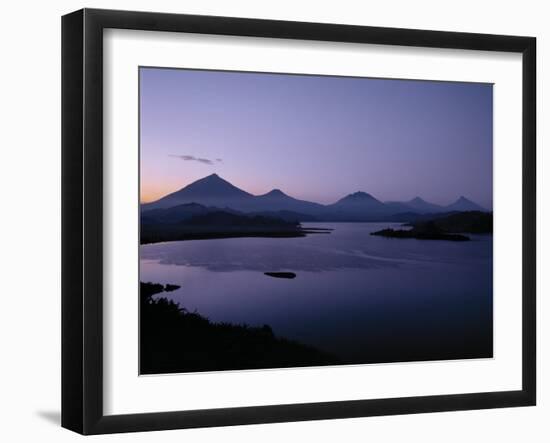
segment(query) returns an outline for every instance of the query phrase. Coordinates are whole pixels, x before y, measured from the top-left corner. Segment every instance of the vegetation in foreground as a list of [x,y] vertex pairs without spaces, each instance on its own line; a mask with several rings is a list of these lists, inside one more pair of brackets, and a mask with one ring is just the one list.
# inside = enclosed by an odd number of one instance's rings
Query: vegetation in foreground
[[140,287],[140,373],[146,374],[251,369],[293,367],[337,364],[341,363],[337,358],[313,348],[294,341],[276,337],[269,326],[255,327],[225,323],[215,323],[195,312],[190,312],[164,297],[153,296],[178,289],[177,285],[165,285],[141,282]]

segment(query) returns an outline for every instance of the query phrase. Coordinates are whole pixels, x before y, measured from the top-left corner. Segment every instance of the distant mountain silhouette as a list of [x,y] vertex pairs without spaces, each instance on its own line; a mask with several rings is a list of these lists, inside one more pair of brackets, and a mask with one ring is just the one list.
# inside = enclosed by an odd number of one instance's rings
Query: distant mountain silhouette
[[445,210],[442,206],[428,202],[423,199],[419,197],[416,197],[411,200],[405,203],[410,207],[416,212],[425,213],[433,213],[442,212]]
[[396,213],[403,212],[401,213],[412,212],[420,214],[431,214],[457,212],[472,211],[481,211],[486,212],[487,210],[481,206],[463,196],[462,196],[450,205],[445,206],[434,204],[426,201],[420,197],[416,197],[409,201],[403,202],[384,202],[389,207]]
[[255,197],[254,206],[255,204],[256,211],[289,211],[314,215],[321,213],[325,209],[323,205],[316,203],[296,199],[287,195],[278,189],[275,189],[266,194]]
[[276,188],[265,195],[255,196],[242,190],[223,179],[216,174],[212,174],[191,184],[152,203],[143,205],[143,210],[149,210],[163,208],[168,208],[181,205],[194,203],[209,207],[215,207],[225,209],[229,208],[234,210],[248,212],[277,211],[289,211],[307,214],[314,214],[324,210],[324,206],[317,203],[299,200],[289,196]]
[[459,212],[468,211],[479,211],[486,212],[486,209],[468,199],[463,196],[461,196],[453,203],[445,207],[444,210],[447,212],[455,211]]
[[414,212],[422,214],[437,213],[446,211],[446,209],[442,206],[428,202],[420,197],[416,197],[406,202],[385,202],[385,204],[393,209],[398,212]]
[[416,213],[416,211],[414,211],[412,207],[408,206],[407,203],[403,202],[395,201],[385,201],[384,203],[389,210],[391,212],[396,214],[403,213]]
[[160,208],[166,208],[189,203],[198,203],[205,206],[212,206],[222,208],[228,207],[235,209],[239,209],[243,207],[247,207],[249,201],[254,199],[253,195],[238,188],[220,177],[216,174],[212,174],[202,179],[198,180],[179,190],[151,203],[143,205],[144,210]]
[[425,201],[420,196],[404,202],[382,202],[366,192],[360,191],[348,195],[332,204],[324,205],[291,197],[279,189],[274,189],[266,194],[255,196],[233,185],[216,174],[212,174],[188,185],[151,203],[143,204],[141,208],[143,224],[152,219],[164,222],[182,221],[196,215],[203,215],[219,209],[229,212],[254,214],[280,218],[284,220],[295,221],[410,221],[419,219],[419,215],[469,211],[487,211],[464,196],[448,206],[441,206]]
[[386,205],[366,192],[359,191],[352,194],[350,194],[331,205],[326,206],[326,215],[335,220],[362,220],[390,215],[392,211]]

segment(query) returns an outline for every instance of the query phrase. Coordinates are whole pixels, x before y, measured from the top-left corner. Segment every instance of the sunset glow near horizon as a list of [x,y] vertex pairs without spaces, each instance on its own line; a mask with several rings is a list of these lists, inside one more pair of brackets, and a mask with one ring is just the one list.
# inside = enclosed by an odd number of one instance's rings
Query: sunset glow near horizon
[[140,68],[140,202],[150,202],[214,173],[247,192],[258,195],[276,188],[295,198],[328,204],[356,191],[364,191],[383,201],[406,201],[418,196],[437,204],[449,204],[462,195],[487,208],[492,208],[493,106],[493,89],[491,84],[401,80],[152,68]]

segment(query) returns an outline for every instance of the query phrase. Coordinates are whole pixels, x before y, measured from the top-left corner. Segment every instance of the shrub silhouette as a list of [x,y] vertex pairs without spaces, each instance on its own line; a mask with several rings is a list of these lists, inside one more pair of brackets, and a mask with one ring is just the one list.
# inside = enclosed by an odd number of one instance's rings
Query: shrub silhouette
[[140,373],[145,374],[250,369],[292,367],[340,364],[339,360],[328,354],[294,341],[276,337],[269,325],[258,327],[225,323],[215,323],[196,312],[190,312],[176,303],[163,297],[153,297],[164,292],[176,290],[178,286],[141,282],[140,287]]

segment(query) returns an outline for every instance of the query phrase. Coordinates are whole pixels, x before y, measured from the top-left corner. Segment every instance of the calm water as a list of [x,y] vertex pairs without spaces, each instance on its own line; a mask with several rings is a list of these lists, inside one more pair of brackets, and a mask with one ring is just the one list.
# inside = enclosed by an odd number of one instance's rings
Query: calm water
[[[391,239],[369,235],[369,233],[392,225],[387,223],[303,223],[304,226],[334,228],[331,234],[316,234],[301,238],[240,238],[173,242],[141,246],[141,281],[181,285],[180,289],[168,295],[182,306],[217,321],[255,325],[269,324],[276,335],[296,340],[334,354],[347,363],[486,357],[492,357],[492,236],[471,236],[471,242],[425,241],[410,239]],[[263,274],[270,271],[291,271],[298,275],[292,280],[273,278]]]

